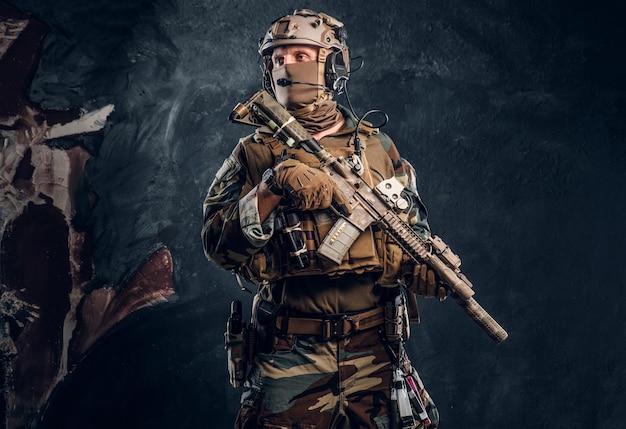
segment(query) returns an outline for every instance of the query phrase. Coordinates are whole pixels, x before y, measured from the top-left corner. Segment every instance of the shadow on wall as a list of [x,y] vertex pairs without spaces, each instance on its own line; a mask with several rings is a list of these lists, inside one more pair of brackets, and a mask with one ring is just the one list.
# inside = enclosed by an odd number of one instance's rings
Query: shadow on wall
[[[94,276],[91,240],[85,219],[97,203],[98,195],[90,189],[83,174],[87,159],[98,154],[89,152],[83,143],[85,137],[100,134],[113,108],[111,104],[86,114],[78,108],[63,110],[44,109],[28,100],[25,95],[38,65],[42,43],[48,30],[47,26],[4,2],[0,2],[0,140],[2,144],[0,155],[0,232],[1,236],[0,333],[0,349],[2,353],[2,421],[5,428],[34,427],[41,410],[54,388],[94,344],[121,321],[136,310],[165,302],[174,294],[172,257],[166,247],[162,247],[148,257],[128,283],[114,289],[106,286],[91,290],[87,287]],[[61,149],[56,143],[59,139],[70,140]]]

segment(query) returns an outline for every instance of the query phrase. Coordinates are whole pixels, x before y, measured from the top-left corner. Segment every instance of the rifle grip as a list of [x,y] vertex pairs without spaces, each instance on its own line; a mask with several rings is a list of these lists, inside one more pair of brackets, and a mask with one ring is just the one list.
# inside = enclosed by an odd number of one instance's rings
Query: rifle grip
[[455,294],[451,295],[456,301],[465,311],[487,334],[491,339],[497,343],[501,343],[508,337],[508,333],[495,321],[473,297],[467,298],[466,300]]

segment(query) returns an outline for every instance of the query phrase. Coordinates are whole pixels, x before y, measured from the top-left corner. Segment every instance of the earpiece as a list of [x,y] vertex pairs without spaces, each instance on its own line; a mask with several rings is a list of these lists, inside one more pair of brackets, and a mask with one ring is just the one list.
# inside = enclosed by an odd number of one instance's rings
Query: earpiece
[[349,72],[344,60],[342,51],[333,51],[328,56],[326,60],[325,75],[326,86],[333,89],[336,94],[340,94],[344,91],[346,83],[349,78]]

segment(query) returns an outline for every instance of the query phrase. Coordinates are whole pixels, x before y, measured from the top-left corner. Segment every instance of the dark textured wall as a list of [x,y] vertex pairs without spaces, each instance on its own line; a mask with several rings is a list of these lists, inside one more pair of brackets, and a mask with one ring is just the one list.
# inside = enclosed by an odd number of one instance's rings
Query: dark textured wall
[[[309,1],[306,6],[335,16],[346,23],[352,55],[365,57],[365,66],[353,75],[349,87],[357,111],[381,108],[391,117],[385,129],[418,170],[421,194],[429,208],[432,228],[462,256],[464,272],[474,281],[478,300],[509,331],[510,339],[496,347],[452,302],[421,301],[423,323],[412,332],[411,355],[441,410],[444,428],[620,428],[625,420],[623,384],[625,380],[623,342],[626,332],[621,309],[624,287],[625,224],[621,215],[625,206],[625,30],[622,22],[626,11],[622,2],[521,1],[349,1],[340,2]],[[206,262],[199,238],[202,199],[217,169],[247,129],[227,123],[228,112],[261,85],[255,44],[272,20],[295,9],[292,2],[158,0],[116,2],[23,0],[12,3],[51,26],[29,97],[48,108],[115,106],[102,143],[87,169],[89,181],[101,198],[89,224],[93,234],[98,284],[120,284],[155,247],[165,243],[173,254],[179,303],[137,313],[89,353],[55,392],[44,419],[45,428],[164,428],[229,427],[238,406],[237,392],[227,386],[222,335],[230,299],[249,299],[238,291],[233,277]]]

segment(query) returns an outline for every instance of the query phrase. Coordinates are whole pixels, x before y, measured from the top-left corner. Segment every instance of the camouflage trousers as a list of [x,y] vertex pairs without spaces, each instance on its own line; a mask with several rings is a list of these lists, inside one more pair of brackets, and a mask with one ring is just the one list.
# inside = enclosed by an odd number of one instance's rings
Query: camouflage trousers
[[[392,368],[389,355],[381,341],[376,327],[353,335],[340,341],[326,341],[314,336],[289,336],[277,339],[272,352],[258,354],[242,397],[242,405],[235,423],[235,429],[265,428],[270,429],[347,429],[354,428],[393,429],[390,422],[390,391]],[[423,393],[422,397],[427,408],[435,406],[421,385]]]

